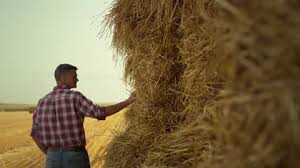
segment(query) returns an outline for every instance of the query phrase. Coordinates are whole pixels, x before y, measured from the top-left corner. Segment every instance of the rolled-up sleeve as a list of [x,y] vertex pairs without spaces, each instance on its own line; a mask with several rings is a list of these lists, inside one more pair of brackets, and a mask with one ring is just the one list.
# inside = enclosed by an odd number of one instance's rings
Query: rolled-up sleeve
[[105,107],[100,106],[95,104],[90,100],[84,96],[84,95],[79,92],[77,92],[76,101],[76,109],[83,115],[89,117],[95,118],[99,120],[105,120],[106,118],[106,116]]

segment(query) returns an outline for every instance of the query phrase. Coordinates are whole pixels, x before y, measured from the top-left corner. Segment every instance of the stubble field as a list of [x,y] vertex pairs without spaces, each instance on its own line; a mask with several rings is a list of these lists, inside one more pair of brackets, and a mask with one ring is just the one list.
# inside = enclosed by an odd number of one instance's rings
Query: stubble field
[[[34,143],[30,136],[30,132],[32,121],[32,114],[25,112],[0,112],[0,168],[39,168],[44,167],[45,156],[38,148]],[[109,117],[104,121],[98,121],[95,119],[85,118],[85,123],[84,125],[86,133],[87,143],[87,149],[90,157],[91,167],[94,168],[102,167],[102,163],[98,160],[107,144],[111,141],[113,130],[118,129],[122,129],[123,117],[123,112],[119,112],[119,113]]]

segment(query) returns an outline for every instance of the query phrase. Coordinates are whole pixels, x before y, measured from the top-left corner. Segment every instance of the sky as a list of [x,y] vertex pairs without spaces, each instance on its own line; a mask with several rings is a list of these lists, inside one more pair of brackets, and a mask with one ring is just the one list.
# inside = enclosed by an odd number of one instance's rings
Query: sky
[[97,35],[103,25],[102,22],[103,16],[107,13],[111,0],[90,0],[86,1],[80,0],[0,0],[0,99],[0,103],[26,103],[35,104],[42,97],[52,90],[56,83],[54,77],[54,71],[57,66],[62,63],[68,63],[78,67],[77,72],[79,81],[75,90],[79,91],[94,102],[114,102],[123,100],[127,98],[129,93],[128,89],[123,80],[123,65],[120,59],[116,64],[113,58],[113,50],[111,46],[111,35],[105,38]]

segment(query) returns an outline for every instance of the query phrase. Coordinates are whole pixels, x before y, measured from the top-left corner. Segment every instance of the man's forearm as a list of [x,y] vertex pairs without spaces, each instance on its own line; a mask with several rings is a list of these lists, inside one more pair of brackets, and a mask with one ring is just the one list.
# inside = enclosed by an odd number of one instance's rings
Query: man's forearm
[[105,107],[106,116],[109,116],[114,114],[123,109],[132,103],[133,102],[129,100],[125,100],[125,101],[112,105],[108,106]]

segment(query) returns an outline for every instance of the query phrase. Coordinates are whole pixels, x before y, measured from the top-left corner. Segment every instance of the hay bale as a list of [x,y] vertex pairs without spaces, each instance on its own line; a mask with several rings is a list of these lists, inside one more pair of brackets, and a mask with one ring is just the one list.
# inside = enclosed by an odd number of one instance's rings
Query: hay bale
[[148,153],[145,161],[142,167],[148,168],[153,167],[159,167],[164,168],[170,167],[174,168],[201,167],[206,167],[208,168],[215,164],[219,163],[223,163],[223,151],[224,145],[218,136],[222,135],[222,129],[218,129],[218,123],[206,121],[198,118],[197,120],[185,126],[181,126],[177,131],[171,134],[166,135],[162,137],[153,144]]
[[126,131],[117,135],[106,151],[104,167],[175,167],[216,167],[247,167],[295,167],[300,155],[300,135],[299,98],[300,82],[299,78],[300,66],[300,48],[300,21],[300,2],[294,0],[256,1],[241,2],[236,0],[187,0],[165,1],[152,0],[148,1],[116,0],[108,17],[108,25],[113,29],[113,45],[118,53],[125,61],[125,77],[136,91],[137,101],[126,114]]
[[140,167],[141,163],[144,161],[145,157],[144,155],[147,150],[152,147],[153,140],[155,136],[152,132],[151,130],[147,130],[146,131],[147,127],[139,125],[138,129],[132,126],[131,126],[124,131],[126,132],[119,132],[115,137],[112,143],[108,147],[107,152],[108,152],[105,156],[105,163],[104,167]]
[[[182,88],[179,82],[185,66],[180,62],[181,58],[178,49],[176,45],[181,37],[180,32],[177,32],[179,21],[177,8],[179,4],[177,2],[161,1],[154,0],[145,2],[130,0],[119,0],[114,3],[110,13],[107,17],[108,25],[111,25],[113,32],[113,45],[119,55],[125,59],[125,77],[136,91],[136,94],[139,101],[135,107],[140,109],[131,111],[143,112],[144,111],[150,116],[149,112],[155,115],[162,109],[167,109],[167,116],[171,110],[177,112],[181,103],[177,102],[178,94]],[[156,117],[148,118],[150,126]],[[169,120],[169,116],[164,118],[164,120]],[[162,112],[159,116],[164,116]],[[139,115],[140,114],[134,114],[134,116]],[[156,126],[161,128],[161,125]],[[131,118],[129,115],[127,118]]]
[[222,142],[216,137],[221,135],[218,126],[220,117],[214,107],[216,101],[216,97],[218,93],[222,88],[224,84],[222,77],[218,71],[220,57],[219,59],[216,54],[216,26],[214,22],[215,12],[215,2],[210,0],[202,1],[191,0],[183,2],[182,10],[182,21],[179,29],[183,35],[178,45],[183,63],[186,67],[181,79],[181,83],[184,88],[182,93],[185,97],[184,101],[185,109],[180,112],[186,118],[177,126],[178,130],[170,134],[161,137],[148,153],[147,158],[143,166],[148,167],[174,167],[187,168],[200,166],[208,167],[222,158],[218,155],[222,149]]
[[300,17],[300,2],[291,0],[283,1],[278,0],[272,1],[255,1],[241,2],[233,0],[217,0],[222,12],[221,19],[225,27],[232,32],[223,36],[223,43],[227,51],[228,59],[234,62],[232,74],[229,80],[231,84],[227,86],[223,92],[221,103],[224,115],[223,123],[225,130],[226,143],[225,162],[218,167],[297,167],[300,151],[299,145],[300,139],[300,114],[299,107],[300,101],[299,96],[300,82],[299,78],[300,66],[299,51],[300,41],[300,22],[298,18]]
[[[180,81],[181,76],[184,70],[184,66],[181,61],[181,57],[177,44],[180,40],[181,34],[177,31],[179,26],[180,21],[179,8],[181,1],[163,1],[153,0],[149,1],[117,0],[113,5],[107,21],[108,25],[111,25],[113,30],[113,44],[117,52],[125,59],[125,77],[136,91],[137,102],[130,108],[126,115],[127,131],[116,138],[106,152],[105,167],[139,167],[143,162],[145,158],[149,144],[139,140],[146,136],[149,142],[155,141],[155,138],[163,134],[169,133],[173,131],[182,119],[179,112],[183,110],[183,105],[181,96],[182,88]],[[137,151],[129,155],[127,151]]]

